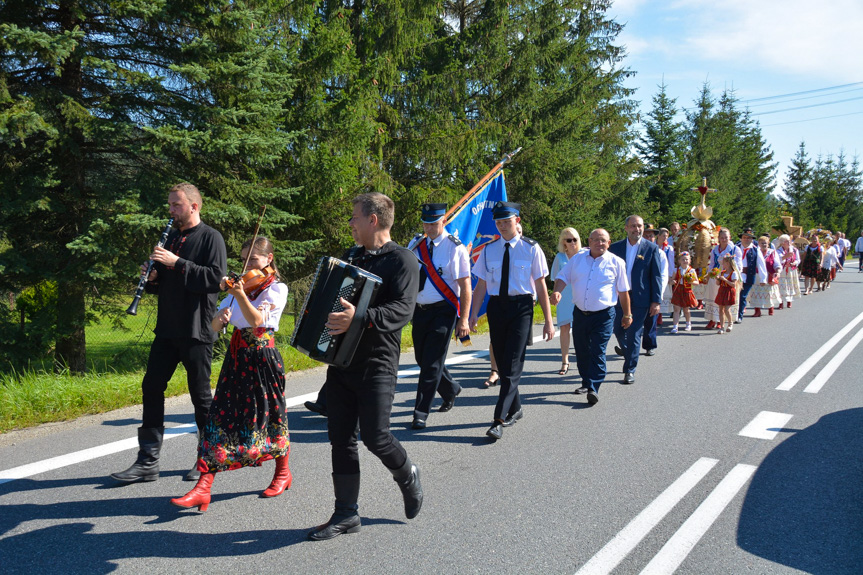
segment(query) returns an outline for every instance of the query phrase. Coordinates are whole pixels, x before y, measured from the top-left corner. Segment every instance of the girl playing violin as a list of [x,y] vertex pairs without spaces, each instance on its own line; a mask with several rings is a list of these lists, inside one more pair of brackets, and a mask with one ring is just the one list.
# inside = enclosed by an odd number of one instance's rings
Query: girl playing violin
[[[172,499],[170,503],[185,508],[198,507],[199,511],[206,511],[211,498],[211,486],[216,472],[261,465],[265,460],[276,459],[275,473],[271,485],[263,492],[262,497],[276,497],[291,485],[292,477],[288,464],[290,445],[284,393],[285,379],[282,357],[275,346],[274,332],[278,330],[279,320],[287,301],[288,289],[279,279],[275,264],[273,246],[267,238],[259,236],[242,244],[242,259],[248,258],[247,270],[262,270],[257,274],[245,274],[246,280],[223,278],[221,288],[228,292],[211,324],[213,331],[219,331],[231,323],[234,327],[229,349],[226,353],[204,431],[199,444],[198,470],[202,473],[195,487],[183,497]],[[244,283],[254,283],[252,290]]]

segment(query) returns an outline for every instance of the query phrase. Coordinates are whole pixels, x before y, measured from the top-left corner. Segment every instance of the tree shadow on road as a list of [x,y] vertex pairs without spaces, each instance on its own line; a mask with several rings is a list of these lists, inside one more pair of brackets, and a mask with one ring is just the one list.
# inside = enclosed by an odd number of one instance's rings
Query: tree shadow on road
[[813,574],[860,573],[863,562],[863,407],[828,414],[814,424],[784,441],[767,456],[754,475],[744,501],[737,532],[737,542],[740,548],[765,559]]

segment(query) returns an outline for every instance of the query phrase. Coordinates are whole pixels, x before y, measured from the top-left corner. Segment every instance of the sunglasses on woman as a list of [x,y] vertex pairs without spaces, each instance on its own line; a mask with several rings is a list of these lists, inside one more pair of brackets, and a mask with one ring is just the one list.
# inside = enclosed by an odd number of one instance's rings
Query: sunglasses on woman
[[565,242],[568,243],[575,243],[577,240],[574,238],[565,238]]

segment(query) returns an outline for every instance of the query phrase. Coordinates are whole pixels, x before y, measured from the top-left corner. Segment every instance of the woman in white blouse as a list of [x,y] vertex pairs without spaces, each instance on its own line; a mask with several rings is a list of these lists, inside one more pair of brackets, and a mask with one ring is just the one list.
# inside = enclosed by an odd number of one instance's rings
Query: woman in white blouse
[[244,281],[223,279],[222,286],[228,293],[211,325],[214,332],[223,329],[230,323],[234,326],[229,349],[226,353],[204,431],[199,444],[198,470],[202,473],[197,484],[186,496],[170,500],[172,504],[185,508],[198,507],[198,511],[206,511],[211,499],[210,492],[215,473],[245,467],[255,467],[270,459],[276,459],[275,474],[269,487],[262,493],[262,497],[275,497],[291,486],[292,477],[288,464],[290,445],[284,392],[285,386],[284,364],[273,335],[278,329],[280,317],[287,303],[288,289],[279,279],[273,259],[273,246],[267,238],[260,236],[243,244],[242,259],[248,258],[247,270],[261,270],[256,289],[244,289]]

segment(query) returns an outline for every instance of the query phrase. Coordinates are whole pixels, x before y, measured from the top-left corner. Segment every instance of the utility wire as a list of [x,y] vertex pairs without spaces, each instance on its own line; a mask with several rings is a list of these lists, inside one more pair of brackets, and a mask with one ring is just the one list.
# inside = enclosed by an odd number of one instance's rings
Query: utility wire
[[863,85],[863,82],[856,82],[854,83],[840,85],[824,88],[784,94],[740,101],[740,103],[748,103],[768,100],[779,99],[787,97],[808,94],[827,91],[855,86]]
[[813,104],[804,106],[799,106],[791,108],[787,108],[778,110],[774,110],[765,112],[757,112],[752,114],[752,116],[759,116],[798,110],[803,109],[818,107],[846,102],[859,100],[863,99],[863,96],[860,97],[852,98],[830,102],[826,102],[817,104]]
[[747,104],[746,107],[752,107],[765,106],[778,105],[798,101],[820,98],[831,97],[837,95],[851,92],[855,92],[863,90],[863,87],[826,94],[808,96],[781,101],[773,102],[766,102],[754,104]]
[[859,112],[855,112],[844,114],[834,115],[822,117],[792,121],[770,124],[766,124],[760,126],[765,127],[777,126],[800,123],[833,118],[842,117],[853,115],[863,114],[863,110]]

